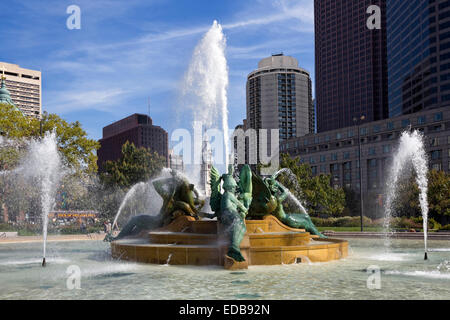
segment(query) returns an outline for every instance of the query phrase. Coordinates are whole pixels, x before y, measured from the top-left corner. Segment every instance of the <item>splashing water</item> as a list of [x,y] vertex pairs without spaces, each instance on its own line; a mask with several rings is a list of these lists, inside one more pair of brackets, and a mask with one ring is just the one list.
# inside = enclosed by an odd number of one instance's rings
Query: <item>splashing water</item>
[[22,161],[20,168],[21,173],[27,178],[31,179],[31,183],[38,183],[40,187],[41,215],[42,219],[43,241],[43,256],[44,262],[46,255],[47,229],[48,223],[48,214],[53,209],[55,202],[55,196],[58,184],[63,174],[61,159],[58,150],[55,131],[51,132],[46,132],[43,138],[38,140],[31,139],[29,146],[28,154]]
[[437,268],[438,271],[442,273],[446,273],[450,274],[450,261],[446,260],[445,260],[439,264]]
[[[192,110],[194,122],[201,122],[205,127],[210,128],[215,125],[222,126],[224,142],[225,160],[225,168],[227,168],[229,149],[228,115],[227,102],[228,72],[227,61],[225,56],[226,40],[221,26],[216,20],[195,48],[187,73],[184,80],[183,92],[185,97],[190,96],[195,100],[188,106]],[[197,141],[193,143],[202,143],[202,141]],[[201,150],[201,147],[196,150]]]
[[114,219],[112,226],[114,228],[116,225],[117,221],[123,210],[123,209],[130,199],[133,198],[138,190],[142,190],[146,187],[146,183],[144,182],[140,182],[134,185],[130,189],[126,194],[122,202],[119,207],[118,211]]
[[[294,182],[294,188],[300,192],[301,192],[301,189],[298,183],[298,181],[296,175],[288,168],[282,168],[272,175],[272,179],[276,179],[280,174],[285,173],[290,177],[290,181]],[[288,198],[300,209],[302,213],[308,216],[309,216],[308,212],[307,211],[299,199],[297,199],[293,193],[287,188],[279,182],[287,191],[288,193]]]
[[309,216],[308,212],[307,211],[300,201],[300,200],[296,198],[288,188],[284,188],[287,190],[288,194],[288,198],[292,201],[293,201],[296,206],[301,210],[301,212],[307,216]]
[[[181,179],[190,181],[190,179],[184,174],[178,171],[175,171],[170,168],[163,168],[158,176],[146,182],[140,182],[133,185],[124,197],[114,218],[113,227],[117,224],[120,218],[126,210],[127,205],[133,202],[137,202],[142,205],[141,201],[148,202],[144,205],[145,209],[144,212],[140,212],[139,214],[157,215],[162,205],[162,200],[160,196],[153,187],[153,182],[163,179],[169,178],[174,175]],[[199,194],[200,198],[204,198],[204,195],[194,185],[194,190]],[[121,219],[121,221],[128,221],[128,219]],[[144,195],[145,199],[142,198]]]
[[157,195],[153,187],[153,182],[157,180],[170,177],[171,168],[163,168],[159,176],[146,182],[140,182],[132,186],[128,192],[127,192],[122,201],[117,212],[112,226],[116,226],[119,218],[122,214],[127,204],[132,200],[139,195],[143,194],[146,190],[148,191],[147,196],[152,203],[148,207],[157,208],[161,207],[159,203],[155,203],[154,204],[155,200],[159,200],[159,195]]
[[401,134],[398,149],[394,155],[387,186],[387,197],[385,207],[384,227],[386,231],[385,245],[387,249],[390,247],[390,236],[391,232],[390,223],[391,219],[394,215],[392,211],[393,203],[398,195],[397,188],[399,184],[399,179],[402,173],[402,169],[406,168],[411,165],[414,169],[416,173],[416,182],[419,188],[419,199],[423,220],[425,256],[428,250],[427,245],[428,208],[427,193],[428,185],[427,176],[428,170],[426,153],[425,153],[423,137],[421,133],[417,131],[410,132],[406,131]]
[[171,259],[173,255],[171,252],[168,256],[166,263],[164,266],[169,266],[170,264]]

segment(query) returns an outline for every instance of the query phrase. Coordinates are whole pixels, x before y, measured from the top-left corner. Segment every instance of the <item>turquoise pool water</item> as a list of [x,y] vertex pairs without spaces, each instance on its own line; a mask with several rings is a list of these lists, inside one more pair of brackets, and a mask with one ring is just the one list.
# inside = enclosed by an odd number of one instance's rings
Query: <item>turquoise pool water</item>
[[[287,299],[450,299],[450,252],[430,252],[428,261],[423,261],[423,242],[414,240],[393,240],[391,251],[386,254],[382,240],[362,239],[350,239],[349,257],[342,260],[324,263],[271,266],[255,266],[243,271],[235,272],[227,271],[220,267],[209,267],[150,265],[115,261],[110,258],[109,244],[100,241],[50,242],[47,248],[48,255],[46,268],[40,267],[41,259],[42,245],[38,243],[20,244],[0,244],[0,299]],[[67,272],[69,265],[80,269],[80,289],[69,289],[74,283]],[[367,272],[368,267],[379,269],[379,289],[367,288],[368,276],[378,276]],[[450,241],[430,241],[429,248],[450,248]],[[368,281],[373,285],[378,282]]]

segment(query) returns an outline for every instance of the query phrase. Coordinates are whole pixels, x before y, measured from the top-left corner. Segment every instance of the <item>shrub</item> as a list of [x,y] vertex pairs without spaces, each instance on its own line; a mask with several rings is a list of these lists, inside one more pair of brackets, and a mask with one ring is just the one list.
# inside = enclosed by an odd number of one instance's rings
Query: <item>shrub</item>
[[15,231],[16,231],[16,229],[15,227],[8,223],[0,223],[0,232]]
[[[74,234],[79,234],[83,233],[78,225],[74,225],[70,226],[63,227],[56,229],[58,232],[58,233],[67,235]],[[87,226],[84,232],[85,234],[88,233],[96,233],[102,230],[102,228],[103,227],[94,225],[92,226]]]
[[[331,218],[324,219],[313,217],[311,217],[312,222],[318,227],[359,227],[360,225],[360,217],[356,216],[350,217],[352,216],[343,216],[345,217]],[[366,226],[372,226],[372,221],[371,219],[367,217],[363,217],[363,225]]]
[[431,230],[438,230],[442,228],[442,225],[435,220],[436,219],[430,218],[432,219],[429,219],[428,223],[430,231]]
[[407,229],[416,229],[421,228],[421,224],[412,219],[405,217],[396,217],[392,219],[391,220],[391,226],[392,228]]

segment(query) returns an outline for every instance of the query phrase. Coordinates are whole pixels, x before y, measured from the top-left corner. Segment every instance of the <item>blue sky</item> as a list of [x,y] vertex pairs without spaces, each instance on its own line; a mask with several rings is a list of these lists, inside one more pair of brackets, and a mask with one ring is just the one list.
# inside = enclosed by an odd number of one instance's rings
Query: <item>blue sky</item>
[[[147,113],[148,96],[151,101],[151,116],[155,124],[164,127],[170,134],[175,128],[190,128],[188,117],[175,116],[184,112],[180,106],[181,85],[195,46],[216,19],[221,24],[227,40],[227,56],[230,82],[228,87],[229,127],[233,128],[245,118],[245,84],[248,73],[255,69],[259,60],[274,53],[283,52],[298,58],[300,66],[310,71],[314,82],[314,23],[313,0],[290,1],[286,0],[228,0],[224,1],[210,0],[130,0],[124,1],[88,0],[79,1],[49,0],[44,1],[33,0],[3,1],[0,14],[0,61],[18,64],[23,67],[42,71],[43,91],[43,109],[56,114],[69,121],[80,121],[91,138],[101,139],[102,127],[136,112]],[[66,8],[73,3],[81,8],[81,30],[69,30],[66,26],[67,15]]]

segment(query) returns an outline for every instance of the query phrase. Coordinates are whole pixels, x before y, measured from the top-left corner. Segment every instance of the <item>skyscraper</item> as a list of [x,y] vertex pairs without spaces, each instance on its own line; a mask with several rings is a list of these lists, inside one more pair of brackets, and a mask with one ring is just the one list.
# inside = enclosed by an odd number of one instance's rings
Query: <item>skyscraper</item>
[[295,58],[281,54],[277,54],[261,60],[258,64],[258,68],[249,74],[247,80],[247,112],[246,127],[254,129],[279,129],[279,136],[281,141],[292,137],[296,137],[308,134],[314,132],[314,114],[312,98],[312,86],[310,76],[308,72],[298,66],[298,62]]
[[389,117],[450,105],[450,0],[389,0],[386,7],[387,33],[388,80],[389,86]]
[[[348,0],[344,1],[326,0],[314,0],[315,28],[315,56],[317,119],[317,132],[332,130],[353,125],[353,118],[360,118],[363,114],[368,122],[388,118],[386,42],[386,0]],[[370,5],[377,5],[381,10],[381,29],[368,29],[367,20],[371,17],[367,12]]]
[[42,100],[41,77],[41,72],[39,71],[22,68],[17,65],[4,62],[0,62],[0,71],[6,77],[6,85],[10,93],[12,99],[16,107],[20,109],[24,115],[31,117],[36,117],[40,118],[42,111]]

